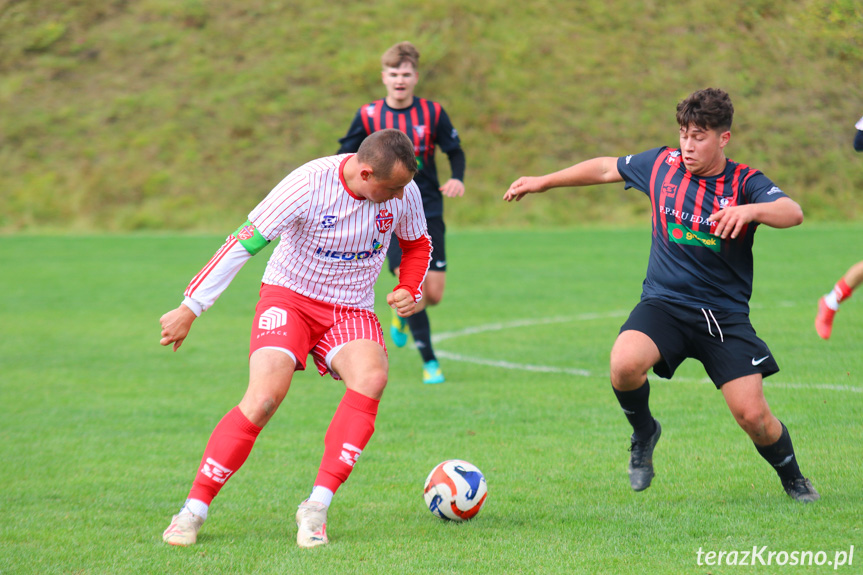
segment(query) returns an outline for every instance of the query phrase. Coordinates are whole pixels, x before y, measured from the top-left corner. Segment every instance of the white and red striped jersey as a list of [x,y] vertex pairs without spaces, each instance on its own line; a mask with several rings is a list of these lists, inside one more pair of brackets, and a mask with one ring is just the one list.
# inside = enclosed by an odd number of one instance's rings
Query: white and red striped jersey
[[[394,199],[380,204],[355,196],[348,190],[342,174],[343,165],[353,154],[344,154],[311,161],[290,173],[249,213],[249,220],[267,241],[280,239],[266,267],[262,283],[285,287],[312,299],[370,310],[374,308],[374,285],[379,275],[393,234],[406,241],[428,239],[421,197],[418,187],[413,181],[405,188],[402,200]],[[218,298],[242,266],[251,256],[234,235],[228,237],[224,245],[188,286],[184,303],[198,315]],[[424,264],[427,269],[431,254],[430,241]],[[417,285],[415,299],[421,298],[421,286]]]

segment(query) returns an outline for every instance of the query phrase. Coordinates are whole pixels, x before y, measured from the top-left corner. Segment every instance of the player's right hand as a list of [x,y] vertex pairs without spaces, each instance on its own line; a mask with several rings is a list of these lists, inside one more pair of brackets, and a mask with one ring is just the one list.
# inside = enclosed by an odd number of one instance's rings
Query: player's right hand
[[410,292],[405,289],[398,289],[393,292],[387,294],[387,304],[401,317],[407,317],[416,312],[416,303],[414,298]]
[[198,317],[189,308],[181,304],[179,307],[164,314],[160,319],[160,324],[162,328],[160,344],[166,346],[173,343],[173,351],[177,351],[188,334],[193,321]]

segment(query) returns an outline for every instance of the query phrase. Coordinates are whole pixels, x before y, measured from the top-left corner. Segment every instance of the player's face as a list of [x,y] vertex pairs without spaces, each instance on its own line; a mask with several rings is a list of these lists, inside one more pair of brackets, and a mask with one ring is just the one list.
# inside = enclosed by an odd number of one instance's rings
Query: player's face
[[409,63],[403,63],[398,67],[387,67],[382,70],[382,79],[383,83],[387,89],[387,103],[397,108],[409,106],[413,102],[414,89],[418,81],[418,75],[413,66]]
[[680,127],[679,135],[681,154],[684,165],[693,175],[705,177],[719,174],[725,168],[725,161],[724,148],[730,138],[730,131],[721,132],[717,130],[704,129],[693,124],[687,127]]
[[413,176],[406,167],[398,163],[393,169],[388,178],[378,178],[373,173],[363,178],[363,189],[361,193],[365,198],[376,203],[383,203],[395,198],[402,199],[405,187],[412,181]]

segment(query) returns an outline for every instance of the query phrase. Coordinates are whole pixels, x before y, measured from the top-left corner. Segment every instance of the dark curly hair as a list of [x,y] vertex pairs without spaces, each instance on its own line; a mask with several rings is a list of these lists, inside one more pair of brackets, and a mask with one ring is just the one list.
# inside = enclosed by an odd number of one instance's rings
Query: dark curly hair
[[723,132],[730,130],[732,124],[734,109],[730,97],[727,92],[716,88],[707,88],[693,93],[678,104],[676,118],[680,127],[687,127],[693,124],[703,129],[717,130]]

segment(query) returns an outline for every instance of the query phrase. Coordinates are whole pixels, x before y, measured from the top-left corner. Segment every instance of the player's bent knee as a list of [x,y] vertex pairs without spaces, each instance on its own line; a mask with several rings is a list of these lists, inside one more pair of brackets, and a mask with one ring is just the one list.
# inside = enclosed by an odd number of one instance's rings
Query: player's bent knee
[[387,372],[384,370],[374,370],[353,381],[346,381],[346,387],[351,390],[374,399],[380,399],[387,384]]
[[770,420],[770,413],[763,410],[752,408],[745,408],[734,413],[735,418],[740,427],[752,438],[756,438],[765,437]]
[[647,372],[650,366],[646,366],[635,358],[613,353],[612,355],[610,368],[611,380],[613,386],[620,391],[626,391],[638,388],[643,384],[647,376]]

